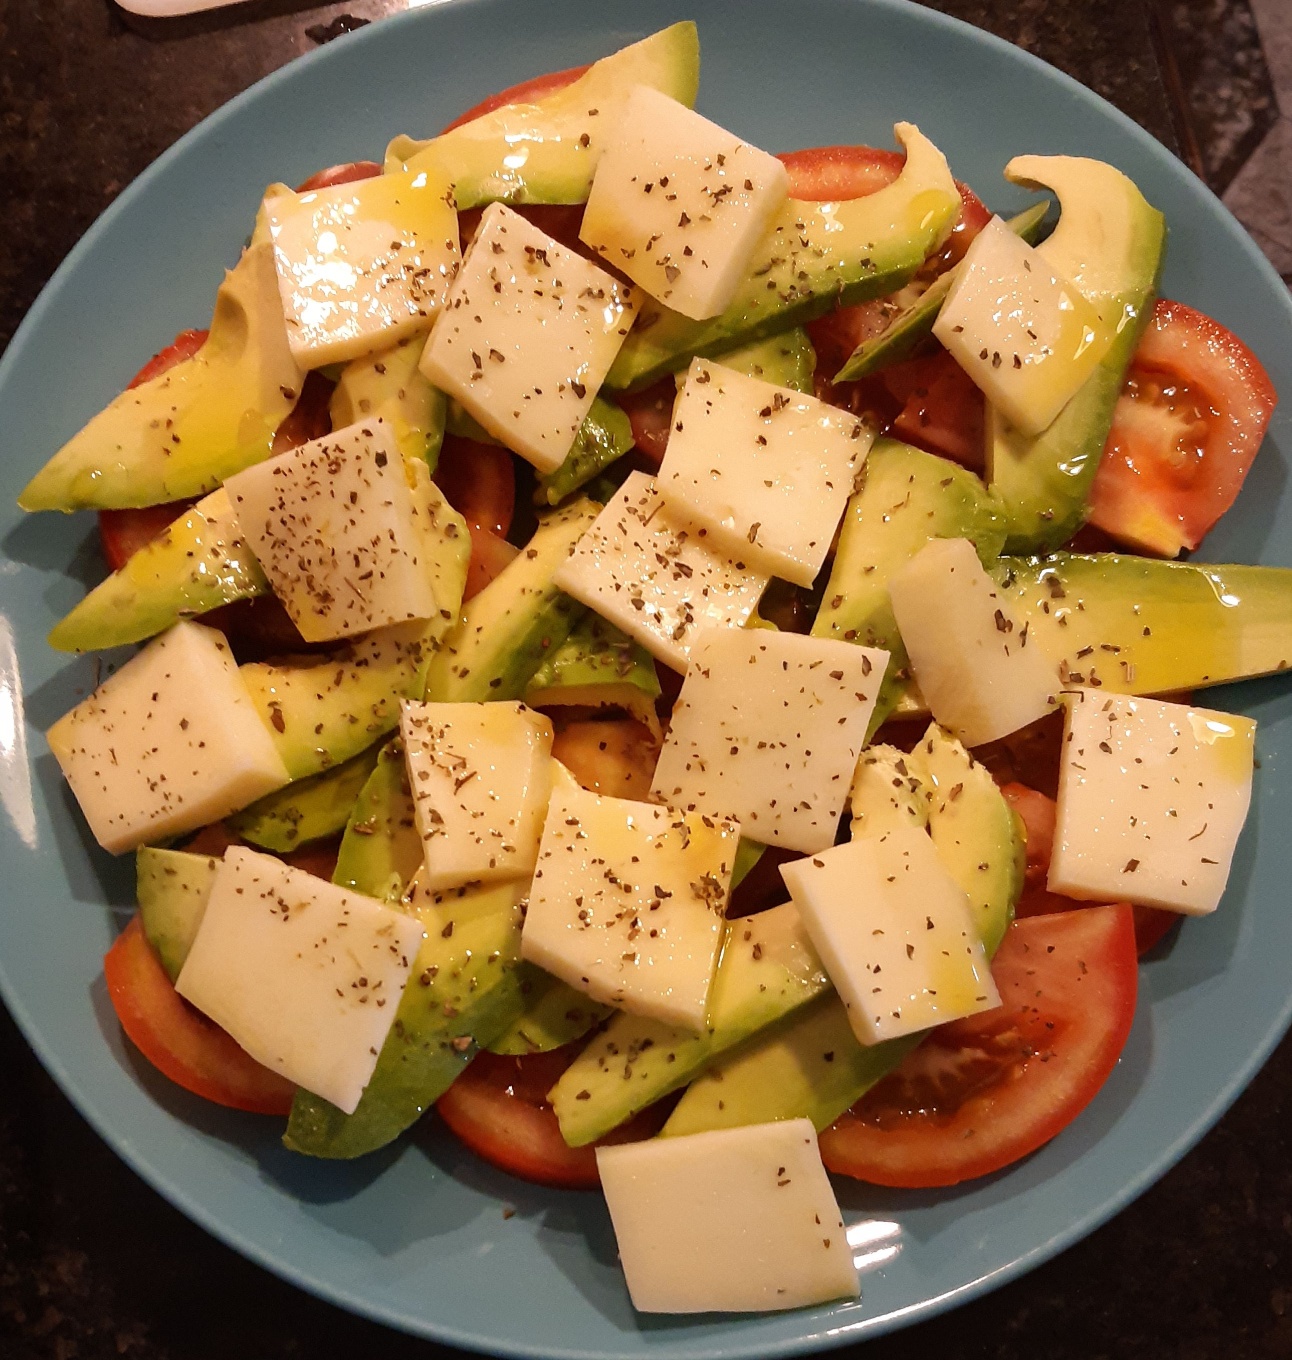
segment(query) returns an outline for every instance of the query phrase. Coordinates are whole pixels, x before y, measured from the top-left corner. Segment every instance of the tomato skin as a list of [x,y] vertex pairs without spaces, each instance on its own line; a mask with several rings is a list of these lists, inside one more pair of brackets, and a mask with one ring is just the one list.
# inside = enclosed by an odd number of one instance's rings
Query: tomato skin
[[210,331],[203,329],[191,329],[179,332],[170,345],[158,352],[138,371],[127,385],[127,390],[131,390],[161,375],[178,363],[194,356],[205,343]]
[[470,108],[446,126],[442,132],[449,131],[506,105],[522,103],[532,103],[572,83],[589,69],[588,64],[545,74],[519,83],[490,96]]
[[1091,493],[1090,522],[1119,541],[1142,551],[1173,558],[1184,548],[1193,549],[1232,504],[1259,449],[1278,397],[1264,368],[1250,349],[1218,322],[1180,303],[1159,299],[1133,357]]
[[382,173],[381,165],[372,161],[358,161],[331,166],[317,172],[297,186],[296,192],[303,194],[375,177]]
[[1116,1065],[1133,1023],[1138,979],[1131,907],[1122,904],[1018,920],[1008,930],[992,968],[1003,1001],[1000,1008],[937,1028],[903,1063],[820,1136],[821,1153],[827,1169],[875,1184],[908,1188],[946,1187],[998,1171],[1048,1142],[1085,1108]]
[[492,1165],[533,1183],[572,1189],[593,1189],[600,1185],[594,1146],[641,1140],[653,1136],[664,1123],[669,1105],[649,1107],[595,1144],[573,1149],[565,1143],[546,1095],[583,1046],[579,1042],[545,1053],[510,1058],[480,1051],[435,1105],[443,1121],[470,1149]]
[[485,588],[519,554],[519,549],[491,531],[470,524],[471,552],[463,601],[468,600]]
[[505,536],[511,525],[515,503],[515,470],[512,456],[506,448],[453,435],[445,435],[434,480],[446,499],[472,525],[486,529],[497,536]]
[[629,417],[635,445],[652,465],[658,467],[664,458],[672,425],[672,417],[677,391],[674,376],[670,375],[635,393],[617,393],[614,398]]
[[892,433],[915,445],[977,471],[985,467],[985,402],[981,392],[947,351],[938,351],[928,356],[889,366],[878,375],[895,397],[904,391],[904,405],[892,423]]
[[191,1092],[219,1104],[250,1112],[284,1116],[289,1113],[296,1088],[283,1077],[259,1064],[234,1042],[230,1035],[183,1000],[175,990],[143,932],[140,918],[137,913],[104,957],[104,973],[110,999],[124,1032],[148,1061],[172,1081]]

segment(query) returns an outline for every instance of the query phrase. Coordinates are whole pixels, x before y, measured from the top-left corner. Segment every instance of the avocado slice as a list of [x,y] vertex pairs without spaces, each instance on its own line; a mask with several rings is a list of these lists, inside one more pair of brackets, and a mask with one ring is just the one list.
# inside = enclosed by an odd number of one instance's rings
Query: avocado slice
[[137,897],[142,927],[146,938],[156,952],[172,984],[178,978],[202,919],[215,874],[222,860],[217,857],[143,846],[136,854]]
[[699,38],[694,22],[679,22],[598,61],[573,83],[534,102],[504,106],[425,142],[399,135],[387,146],[385,171],[436,168],[452,179],[457,207],[464,211],[496,200],[515,205],[529,203],[576,204],[585,202],[604,140],[612,132],[628,91],[637,84],[648,85],[691,107],[696,99],[699,76]]
[[422,843],[416,829],[413,803],[402,744],[397,736],[379,749],[376,764],[354,802],[341,843],[333,883],[388,903],[399,902],[423,862]]
[[425,696],[430,701],[478,702],[521,698],[545,656],[564,641],[586,610],[552,584],[552,576],[602,508],[584,497],[543,517],[527,546],[496,578],[465,605],[460,623],[446,638],[430,663]]
[[[866,377],[882,368],[910,357],[931,335],[933,326],[956,277],[957,267],[939,276],[918,298],[896,315],[882,332],[858,346],[832,381],[838,383]],[[1045,200],[1006,221],[1006,225],[1030,244],[1034,244],[1039,235],[1050,207],[1050,200]]]
[[535,709],[562,706],[621,707],[659,737],[660,727],[654,703],[662,692],[652,655],[609,622],[590,612],[581,619],[562,643],[548,652],[530,679],[524,693],[524,702]]
[[123,566],[99,584],[52,629],[47,640],[55,649],[71,652],[99,650],[141,641],[158,634],[179,620],[194,617],[222,605],[268,593],[268,583],[240,533],[227,493],[219,487],[181,515],[152,542],[135,552]]
[[889,602],[888,583],[893,574],[933,538],[965,537],[974,543],[985,566],[995,561],[1005,538],[1005,521],[997,501],[973,473],[949,461],[894,440],[876,439],[863,468],[863,482],[848,503],[823,601],[811,631],[813,636],[843,640],[890,651],[890,660],[872,720],[872,733],[890,715],[908,683],[908,658]]
[[516,1056],[549,1051],[577,1040],[612,1013],[613,1007],[594,1002],[590,997],[532,964],[522,962],[519,971],[519,982],[524,1008],[503,1033],[487,1045],[491,1053]]
[[[867,1047],[857,1042],[843,1004],[832,990],[803,1011],[752,1037],[692,1083],[663,1129],[663,1136],[793,1117],[810,1117],[818,1130],[827,1127],[917,1046],[923,1036],[917,1033]],[[1025,841],[1021,826],[984,767],[975,763],[960,743],[933,724],[915,750],[904,757],[892,748],[875,748],[881,765],[888,761],[905,794],[914,794],[925,802],[930,832],[942,863],[970,896],[988,952],[993,955],[1007,928],[1022,887]],[[880,778],[854,782],[852,817],[872,834],[894,820],[910,817],[891,802],[892,784]]]
[[283,1142],[291,1150],[323,1159],[351,1159],[385,1146],[417,1120],[450,1085],[482,1045],[502,1033],[520,1011],[523,1002],[518,973],[523,898],[529,883],[523,881],[458,889],[442,895],[421,891],[415,882],[405,898],[405,908],[419,919],[427,931],[371,1079],[353,1113],[348,1115],[320,1097],[302,1090],[297,1091]]
[[1095,685],[1115,693],[1156,694],[1204,687],[1285,670],[1292,664],[1292,568],[1167,561],[1120,554],[1060,554],[1001,558],[990,570],[1022,625],[1058,666],[1064,684]]
[[[724,352],[720,360],[724,366],[775,385],[810,394],[813,390],[816,356],[809,334],[802,326],[794,328]],[[685,380],[685,371],[681,370],[674,374],[679,389]]]
[[303,376],[289,353],[273,254],[261,213],[253,239],[219,288],[208,339],[195,355],[148,382],[120,394],[54,455],[21,492],[18,504],[28,511],[142,507],[206,494],[235,472],[270,457],[274,433],[301,393]]
[[708,1023],[699,1033],[621,1011],[569,1066],[549,1095],[566,1142],[577,1147],[596,1140],[647,1105],[682,1086],[717,1055],[819,996],[830,985],[793,904],[787,903],[754,916],[728,921],[711,993]]
[[375,745],[339,765],[292,783],[264,797],[226,820],[229,829],[246,841],[270,851],[285,853],[313,841],[340,831],[347,826],[353,806],[377,764],[380,746]]
[[341,371],[329,405],[333,430],[339,430],[369,416],[383,418],[392,427],[398,447],[405,458],[421,460],[432,474],[436,467],[445,430],[447,398],[419,372],[418,363],[426,338],[420,334],[406,338],[387,349],[349,362]]
[[1005,176],[1016,184],[1054,189],[1062,211],[1055,232],[1037,248],[1060,275],[1069,279],[1116,330],[1116,338],[1100,364],[1047,429],[1034,436],[1023,435],[988,405],[986,442],[988,479],[1003,504],[1008,521],[1007,551],[1015,554],[1059,548],[1085,523],[1090,489],[1105,445],[1124,376],[1151,310],[1165,247],[1166,231],[1163,215],[1150,206],[1130,179],[1106,163],[1081,158],[1025,156],[1010,161]]
[[634,442],[629,415],[620,407],[598,395],[594,400],[564,460],[555,470],[538,477],[533,495],[535,505],[554,507],[632,449]]
[[694,355],[718,357],[725,351],[799,325],[836,307],[884,296],[905,285],[952,228],[962,202],[942,153],[910,123],[894,128],[908,155],[898,180],[873,194],[848,201],[823,203],[788,200],[755,250],[748,277],[725,312],[709,320],[693,321],[648,298],[643,301],[635,324],[605,380],[608,388],[637,389],[688,363]]
[[850,791],[851,837],[880,837],[895,829],[910,827],[927,829],[929,820],[928,772],[919,748],[910,754],[888,744],[873,744],[863,751],[856,767]]

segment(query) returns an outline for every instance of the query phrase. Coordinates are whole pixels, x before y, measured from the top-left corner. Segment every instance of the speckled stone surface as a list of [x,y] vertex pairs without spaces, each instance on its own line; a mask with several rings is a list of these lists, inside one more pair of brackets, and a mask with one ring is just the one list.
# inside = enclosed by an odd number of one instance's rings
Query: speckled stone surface
[[[193,1226],[121,1164],[71,1108],[0,1010],[0,1360],[271,1360],[429,1357],[456,1354],[385,1331],[320,1303],[244,1261]],[[941,1319],[843,1353],[872,1360],[1278,1360],[1292,1352],[1292,1047],[1286,1042],[1217,1129],[1166,1178],[1103,1229],[1033,1274]],[[324,5],[258,0],[234,12],[166,25],[125,19],[107,0],[0,0],[0,175],[5,229],[0,234],[0,346],[57,264],[112,197],[182,132],[250,82],[346,24],[339,17],[377,19],[406,0],[358,0]],[[1283,240],[1292,175],[1278,182],[1288,121],[1291,0],[938,0],[937,7],[1019,43],[1100,91],[1170,146],[1191,134],[1263,245],[1292,252],[1292,228]],[[1190,65],[1182,45],[1177,54],[1183,97],[1173,108],[1160,58],[1169,10],[1212,19],[1199,33],[1206,59]],[[1270,91],[1274,103],[1242,112],[1243,89]],[[1209,106],[1225,114],[1208,124]]]

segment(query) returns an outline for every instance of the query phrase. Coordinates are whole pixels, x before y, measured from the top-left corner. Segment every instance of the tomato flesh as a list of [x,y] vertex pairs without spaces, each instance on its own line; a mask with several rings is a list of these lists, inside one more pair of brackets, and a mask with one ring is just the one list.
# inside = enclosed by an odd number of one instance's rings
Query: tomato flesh
[[110,999],[122,1028],[141,1054],[169,1079],[189,1091],[221,1105],[256,1113],[288,1115],[296,1088],[283,1077],[254,1061],[226,1032],[179,997],[145,935],[137,914],[111,947],[104,959],[104,973]]
[[572,1149],[565,1142],[546,1095],[582,1047],[576,1043],[547,1053],[509,1057],[480,1052],[436,1104],[437,1111],[446,1124],[470,1149],[492,1165],[528,1181],[561,1188],[592,1189],[600,1184],[594,1146],[641,1140],[655,1135],[667,1117],[667,1106],[654,1105],[592,1145]]
[[472,525],[486,529],[497,536],[505,536],[511,524],[515,503],[515,470],[510,452],[499,445],[484,443],[453,435],[445,435],[434,479],[446,499]]
[[1159,299],[1132,360],[1092,491],[1090,522],[1125,544],[1146,552],[1174,558],[1182,549],[1193,549],[1233,503],[1262,442],[1278,398],[1266,372],[1251,350],[1221,324],[1183,304]]
[[669,376],[637,392],[616,394],[615,399],[628,415],[636,448],[656,467],[662,462],[667,449],[677,388],[673,375]]
[[1015,921],[1008,930],[991,968],[1003,1000],[1000,1008],[939,1027],[895,1070],[819,1137],[822,1156],[828,1169],[876,1184],[913,1188],[945,1187],[995,1172],[1046,1144],[1086,1107],[1112,1071],[1130,1033],[1136,1001],[1137,967],[1131,907],[1120,904]]

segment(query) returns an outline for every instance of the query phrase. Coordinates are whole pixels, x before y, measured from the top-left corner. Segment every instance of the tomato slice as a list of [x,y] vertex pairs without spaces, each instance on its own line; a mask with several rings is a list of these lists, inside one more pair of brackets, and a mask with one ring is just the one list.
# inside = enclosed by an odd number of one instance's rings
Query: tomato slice
[[323,437],[331,432],[330,401],[336,384],[317,371],[311,371],[306,374],[297,403],[280,424],[275,432],[272,443],[272,454],[282,454],[312,440]]
[[[510,1058],[480,1051],[435,1106],[444,1122],[472,1151],[498,1168],[534,1183],[573,1189],[593,1189],[599,1185],[594,1146],[571,1148],[566,1144],[546,1095],[583,1046],[577,1043],[545,1053]],[[606,1145],[652,1138],[663,1125],[672,1102],[649,1107],[598,1142]]]
[[487,529],[470,523],[471,551],[463,600],[471,598],[485,588],[519,554],[519,548]]
[[1278,397],[1264,368],[1249,348],[1218,322],[1181,303],[1159,300],[1141,338],[1116,407],[1114,420],[1092,490],[1090,521],[1121,542],[1143,551],[1174,558],[1184,548],[1194,549],[1235,499],[1260,446]]
[[138,371],[127,385],[127,390],[131,390],[159,376],[183,360],[193,357],[205,343],[210,331],[203,329],[191,329],[180,332],[170,344],[156,354]]
[[939,1027],[895,1070],[819,1137],[826,1168],[874,1184],[914,1188],[949,1186],[996,1171],[1029,1154],[1054,1137],[1086,1107],[1112,1071],[1129,1035],[1136,1003],[1137,967],[1131,908],[1122,904],[1018,920],[1008,930],[991,968],[1003,1000],[1000,1008]]
[[892,431],[908,442],[977,471],[985,467],[985,402],[980,390],[947,352],[940,350],[928,356],[889,366],[879,376],[889,390],[905,402],[892,424]]
[[296,193],[307,193],[375,177],[382,173],[381,165],[372,161],[359,161],[335,165],[318,171],[296,187]]
[[650,463],[658,467],[666,453],[677,389],[674,377],[670,375],[636,393],[617,393],[615,399],[629,417],[635,445]]
[[519,83],[490,96],[467,110],[444,128],[446,132],[509,104],[532,103],[569,84],[581,76],[589,69],[588,64],[545,74]]
[[503,447],[452,435],[445,435],[434,479],[446,499],[470,524],[504,537],[511,525],[515,503],[515,470],[511,453]]
[[218,1104],[255,1113],[285,1115],[290,1112],[295,1089],[285,1078],[254,1061],[226,1032],[179,997],[144,933],[137,914],[109,949],[103,964],[109,996],[124,1032],[154,1067],[183,1088]]

